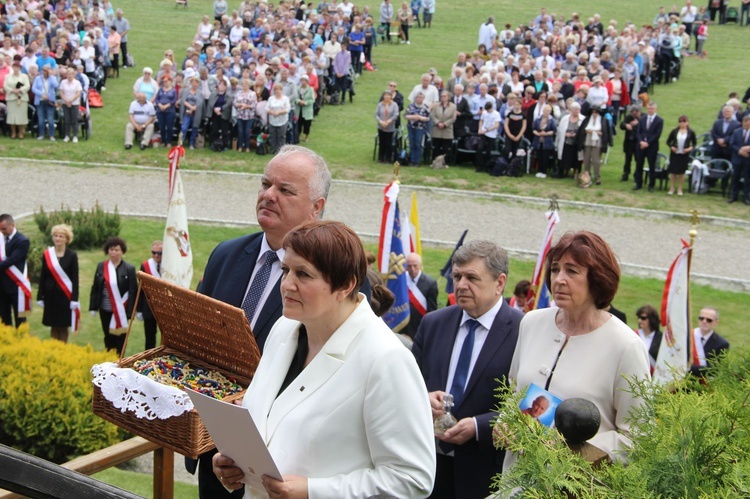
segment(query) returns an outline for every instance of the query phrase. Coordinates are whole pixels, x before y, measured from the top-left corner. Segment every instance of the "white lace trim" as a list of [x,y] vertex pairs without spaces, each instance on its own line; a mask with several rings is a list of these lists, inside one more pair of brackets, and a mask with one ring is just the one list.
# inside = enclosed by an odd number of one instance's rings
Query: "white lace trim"
[[109,362],[92,366],[93,384],[101,389],[103,396],[122,412],[133,412],[138,419],[166,419],[180,415],[193,409],[193,405],[187,394],[178,388],[161,384],[128,368],[120,368],[114,363]]

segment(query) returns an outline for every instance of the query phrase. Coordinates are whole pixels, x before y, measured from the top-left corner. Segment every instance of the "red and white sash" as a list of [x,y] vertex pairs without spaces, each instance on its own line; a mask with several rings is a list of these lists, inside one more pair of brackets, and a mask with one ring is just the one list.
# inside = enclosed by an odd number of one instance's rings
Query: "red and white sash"
[[[27,317],[31,311],[31,302],[32,296],[31,285],[27,275],[27,266],[25,264],[22,272],[14,265],[5,269],[6,273],[10,278],[19,288],[18,296],[17,311],[19,317]],[[5,238],[0,236],[0,261],[6,260],[5,243]]]
[[706,367],[707,363],[705,355],[705,352],[702,340],[703,335],[699,327],[693,330],[693,339],[695,351],[695,356],[694,361],[696,358],[698,362],[693,362],[697,365],[704,367]]
[[142,264],[145,271],[149,274],[157,278],[161,278],[160,272],[159,272],[157,263],[152,257]]
[[427,312],[427,303],[426,298],[418,287],[414,280],[407,276],[408,294],[410,303],[417,311],[423,317]]
[[[49,247],[44,251],[44,256],[47,266],[55,280],[69,301],[73,301],[73,284],[70,278],[61,267],[54,247]],[[80,319],[80,308],[71,310],[71,323],[72,331],[76,333],[79,329]]]
[[117,335],[124,334],[127,330],[128,320],[126,312],[126,308],[128,301],[128,293],[121,295],[118,287],[116,269],[113,263],[108,259],[104,264],[103,272],[105,284],[107,287],[112,310],[112,317],[109,325],[110,333]]

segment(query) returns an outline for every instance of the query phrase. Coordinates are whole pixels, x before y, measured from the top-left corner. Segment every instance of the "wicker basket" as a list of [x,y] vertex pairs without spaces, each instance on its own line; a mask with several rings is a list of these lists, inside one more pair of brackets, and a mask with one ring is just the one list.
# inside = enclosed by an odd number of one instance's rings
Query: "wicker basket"
[[[244,312],[240,309],[154,277],[139,271],[138,278],[162,333],[162,346],[119,360],[118,367],[130,367],[138,360],[173,354],[194,365],[217,371],[226,376],[235,378],[245,389],[252,378],[260,358],[260,354]],[[198,415],[194,409],[179,416],[166,419],[140,419],[130,412],[123,413],[104,398],[99,388],[94,385],[93,406],[94,413],[124,429],[183,455],[195,458],[215,446]],[[244,391],[225,398],[228,403],[244,396]]]

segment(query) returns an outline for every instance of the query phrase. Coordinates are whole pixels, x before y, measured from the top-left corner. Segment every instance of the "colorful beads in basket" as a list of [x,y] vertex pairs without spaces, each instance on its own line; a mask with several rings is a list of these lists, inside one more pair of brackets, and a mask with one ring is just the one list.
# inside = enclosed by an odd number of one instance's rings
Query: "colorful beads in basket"
[[147,360],[143,359],[135,362],[132,368],[137,372],[163,384],[177,387],[182,389],[187,388],[218,399],[222,399],[244,389],[232,378],[228,378],[217,372],[200,367],[193,367],[189,363],[172,354]]

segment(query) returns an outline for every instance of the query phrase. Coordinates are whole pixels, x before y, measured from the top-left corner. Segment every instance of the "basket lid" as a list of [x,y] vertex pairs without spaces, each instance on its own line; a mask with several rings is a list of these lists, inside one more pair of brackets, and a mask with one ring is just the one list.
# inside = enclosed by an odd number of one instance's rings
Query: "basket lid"
[[243,310],[225,303],[139,271],[137,275],[150,307],[162,333],[162,342],[166,346],[241,376],[252,378],[260,358],[259,350]]

